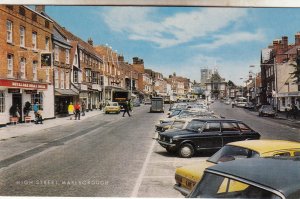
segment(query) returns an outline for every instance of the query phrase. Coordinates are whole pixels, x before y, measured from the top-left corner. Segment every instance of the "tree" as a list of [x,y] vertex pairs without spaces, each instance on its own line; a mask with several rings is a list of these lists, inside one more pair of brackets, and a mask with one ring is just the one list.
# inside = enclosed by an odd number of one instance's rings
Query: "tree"
[[296,62],[291,63],[291,65],[295,68],[294,72],[290,73],[292,75],[292,79],[293,78],[295,83],[299,85],[300,83],[300,51],[299,53],[300,49],[297,50],[297,55]]
[[230,79],[227,83],[227,86],[231,87],[235,87],[235,85]]

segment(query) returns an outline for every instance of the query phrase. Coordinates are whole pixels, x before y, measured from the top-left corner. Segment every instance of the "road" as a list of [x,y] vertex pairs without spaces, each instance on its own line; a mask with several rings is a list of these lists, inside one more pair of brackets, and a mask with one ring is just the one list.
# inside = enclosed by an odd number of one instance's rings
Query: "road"
[[[183,197],[173,189],[174,179],[174,172],[177,167],[191,163],[203,161],[212,154],[202,153],[190,159],[183,159],[169,154],[151,138],[155,136],[154,125],[164,115],[160,113],[148,113],[150,107],[144,105],[134,110],[133,117],[123,117],[114,114],[96,116],[71,125],[57,126],[37,133],[6,140],[0,142],[0,195],[5,196],[71,196],[86,197],[90,196],[105,197]],[[216,102],[209,107],[217,113],[229,118],[236,118],[242,120],[254,129],[261,133],[263,139],[278,139],[299,140],[300,132],[295,123],[290,125],[289,121],[270,118],[259,118],[256,113],[239,108],[231,108],[231,106]]]

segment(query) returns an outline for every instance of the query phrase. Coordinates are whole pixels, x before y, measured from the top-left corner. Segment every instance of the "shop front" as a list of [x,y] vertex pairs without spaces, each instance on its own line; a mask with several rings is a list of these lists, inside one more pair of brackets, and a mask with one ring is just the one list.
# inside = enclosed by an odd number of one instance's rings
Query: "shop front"
[[78,102],[79,94],[74,91],[70,89],[55,89],[55,115],[59,117],[69,116],[68,109],[68,107],[71,102],[72,102],[74,105],[77,100]]
[[295,104],[300,110],[300,92],[290,92],[288,93],[278,93],[279,109],[279,111],[285,111],[286,108],[290,108],[292,104]]
[[[26,81],[10,80],[4,79],[0,79],[0,126],[6,125],[6,124],[11,122],[11,117],[18,117],[18,121],[21,122],[25,121],[24,114],[24,105],[30,103],[32,106],[36,101],[39,105],[39,108],[42,112],[44,118],[54,118],[54,94],[53,86],[45,83],[39,83]],[[34,119],[34,114],[32,110],[29,112],[29,116]]]

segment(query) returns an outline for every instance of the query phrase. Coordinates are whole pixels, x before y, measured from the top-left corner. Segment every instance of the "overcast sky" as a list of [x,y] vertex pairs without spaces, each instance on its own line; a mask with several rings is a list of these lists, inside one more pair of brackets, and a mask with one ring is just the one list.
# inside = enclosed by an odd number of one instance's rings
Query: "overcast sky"
[[174,72],[178,75],[185,76],[193,80],[200,81],[200,69],[205,67],[218,69],[221,76],[236,83],[241,84],[240,78],[246,78],[250,69],[248,65],[256,65],[254,72],[259,72],[260,55],[261,49],[267,47],[275,39],[280,38],[284,35],[288,36],[290,44],[294,43],[294,34],[300,30],[300,9],[296,8],[216,8],[194,7],[136,7],[66,6],[46,6],[46,12],[60,24],[81,38],[86,41],[90,36],[93,40],[95,45],[102,44],[107,44],[124,56],[127,61],[132,62],[132,57],[137,56],[144,59],[145,67],[163,73],[164,77]]

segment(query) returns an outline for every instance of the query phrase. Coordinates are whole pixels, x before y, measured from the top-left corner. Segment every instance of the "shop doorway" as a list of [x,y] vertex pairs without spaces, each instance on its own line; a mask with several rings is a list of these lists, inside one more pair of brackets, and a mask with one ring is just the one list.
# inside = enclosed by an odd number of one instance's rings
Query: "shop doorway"
[[19,118],[19,122],[22,122],[22,94],[12,94],[12,106],[17,108],[20,116]]

